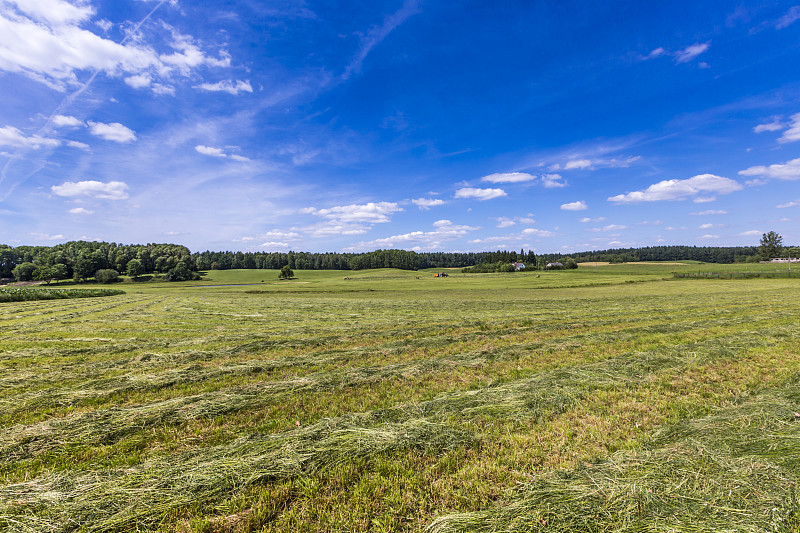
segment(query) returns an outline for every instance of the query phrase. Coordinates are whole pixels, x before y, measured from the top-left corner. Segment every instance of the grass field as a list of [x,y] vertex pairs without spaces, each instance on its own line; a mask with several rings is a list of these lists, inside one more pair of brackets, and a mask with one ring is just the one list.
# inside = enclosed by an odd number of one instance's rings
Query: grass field
[[797,279],[673,280],[673,271],[711,271],[720,265],[629,264],[582,267],[578,271],[465,275],[454,269],[446,279],[433,278],[433,271],[297,272],[297,280],[277,281],[277,271],[211,271],[199,282],[118,284],[127,294],[104,298],[0,303],[0,531],[197,531],[800,531],[800,349],[800,283]]

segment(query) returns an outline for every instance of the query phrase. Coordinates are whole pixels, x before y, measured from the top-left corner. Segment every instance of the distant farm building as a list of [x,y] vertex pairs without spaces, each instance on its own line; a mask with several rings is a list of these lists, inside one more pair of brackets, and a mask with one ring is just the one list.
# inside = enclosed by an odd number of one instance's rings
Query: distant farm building
[[514,263],[512,263],[516,271],[522,270],[526,268],[525,267],[524,263],[516,262]]
[[762,263],[800,263],[800,258],[774,258],[767,262],[766,261],[762,261]]
[[563,263],[559,262],[552,262],[546,264],[546,269],[563,269],[564,267]]

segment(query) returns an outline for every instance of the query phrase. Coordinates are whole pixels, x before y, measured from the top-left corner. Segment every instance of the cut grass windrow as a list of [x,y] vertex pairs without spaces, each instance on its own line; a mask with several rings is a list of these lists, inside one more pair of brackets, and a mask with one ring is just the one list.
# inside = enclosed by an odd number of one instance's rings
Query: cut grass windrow
[[800,376],[795,376],[783,386],[763,391],[736,405],[719,410],[710,416],[685,422],[661,431],[645,450],[619,452],[607,458],[571,471],[547,473],[517,490],[516,501],[507,506],[480,512],[451,515],[438,518],[426,529],[430,533],[484,532],[587,532],[610,531],[626,532],[667,531],[715,532],[722,531],[761,532],[791,532],[800,527],[800,501],[797,490],[800,480],[800,422]]

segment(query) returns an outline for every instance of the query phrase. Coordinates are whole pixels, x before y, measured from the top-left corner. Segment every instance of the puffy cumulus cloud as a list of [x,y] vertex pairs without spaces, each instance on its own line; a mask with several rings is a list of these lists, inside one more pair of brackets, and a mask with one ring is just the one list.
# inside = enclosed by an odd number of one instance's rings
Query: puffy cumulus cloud
[[707,240],[714,239],[719,239],[720,237],[720,235],[712,234],[706,234],[699,237],[701,239]]
[[89,121],[88,123],[90,133],[103,139],[120,143],[129,143],[137,140],[137,138],[134,131],[119,123],[102,123]]
[[12,126],[0,127],[0,146],[7,146],[17,148],[27,148],[31,149],[48,148],[59,146],[62,143],[56,139],[43,137],[35,134],[31,136],[27,137],[18,129]]
[[563,179],[561,175],[554,173],[542,175],[542,185],[546,188],[559,188],[567,186],[567,183]]
[[253,91],[249,81],[245,81],[239,80],[235,81],[229,80],[225,80],[215,83],[202,83],[193,87],[206,91],[213,92],[225,92],[235,96],[242,92],[252,93]]
[[781,144],[782,143],[792,142],[800,140],[800,113],[796,113],[790,117],[791,121],[787,128],[782,135],[778,140]]
[[60,185],[51,186],[51,191],[58,196],[67,197],[79,197],[83,196],[100,199],[121,200],[128,198],[128,186],[125,182],[117,181],[103,182],[92,180],[72,182],[66,182]]
[[[60,91],[79,84],[77,73],[98,71],[114,77],[126,76],[128,85],[139,88],[147,87],[151,76],[165,81],[177,75],[188,77],[201,65],[214,66],[228,66],[230,59],[224,51],[218,58],[209,56],[196,45],[191,37],[181,35],[162,23],[160,28],[173,34],[168,45],[172,53],[159,53],[141,38],[124,40],[119,43],[90,31],[87,24],[95,14],[94,9],[85,2],[72,3],[62,0],[6,0],[0,3],[0,70],[19,73]],[[101,29],[109,27],[107,21],[100,20],[96,26]]]
[[738,236],[760,236],[763,234],[762,231],[758,230],[750,230],[739,233]]
[[481,178],[481,181],[493,183],[516,183],[532,181],[536,179],[536,176],[527,173],[519,172],[513,172],[509,173],[497,173],[485,176]]
[[581,224],[582,223],[597,222],[601,222],[606,220],[606,218],[604,217],[597,217],[595,218],[585,217],[580,219]]
[[289,245],[285,242],[273,241],[269,241],[260,244],[259,247],[269,249],[282,250],[287,249]]
[[486,189],[468,187],[464,188],[461,188],[455,191],[454,198],[475,198],[480,201],[484,201],[496,198],[508,196],[507,194],[503,189],[497,188],[484,188]]
[[662,181],[652,185],[642,191],[636,191],[609,197],[608,201],[620,204],[629,204],[643,202],[674,200],[682,200],[704,194],[727,194],[743,189],[742,185],[735,180],[711,174],[702,174],[683,180],[674,179]]
[[72,116],[59,115],[55,115],[52,119],[52,124],[57,127],[81,127],[85,126],[84,122]]
[[777,205],[776,207],[779,208],[800,207],[800,200],[795,200],[797,201],[793,201],[782,204]]
[[322,226],[315,226],[308,229],[313,233],[319,235],[336,235],[338,231],[345,235],[357,235],[366,232],[366,228],[357,224],[382,224],[390,221],[390,215],[403,210],[396,202],[370,202],[365,204],[341,205],[324,209],[318,209],[314,207],[306,207],[300,210],[300,213],[313,215],[327,219],[330,222]]
[[561,210],[574,211],[580,211],[588,209],[586,202],[581,200],[582,201],[577,201],[569,203],[562,204],[560,207]]
[[502,228],[514,226],[516,223],[515,221],[507,217],[499,217],[495,219],[498,223],[497,226],[498,228]]
[[444,201],[440,199],[432,199],[422,197],[424,198],[411,199],[412,203],[418,206],[422,210],[427,210],[433,207],[444,205]]
[[775,164],[768,166],[754,166],[738,172],[743,176],[757,176],[769,179],[775,179],[787,181],[792,181],[800,179],[800,157],[783,164]]
[[94,213],[94,212],[85,208],[81,207],[77,207],[69,210],[69,213],[73,214],[82,215],[90,215]]
[[675,53],[676,63],[683,63],[688,62],[708,50],[710,46],[710,41],[705,43],[696,43],[685,48]]
[[440,249],[445,242],[456,240],[463,237],[472,231],[480,229],[479,227],[455,224],[449,220],[439,220],[433,223],[433,231],[416,231],[358,243],[346,249],[348,251],[363,250],[379,248],[391,248],[400,247],[420,250],[427,249]]

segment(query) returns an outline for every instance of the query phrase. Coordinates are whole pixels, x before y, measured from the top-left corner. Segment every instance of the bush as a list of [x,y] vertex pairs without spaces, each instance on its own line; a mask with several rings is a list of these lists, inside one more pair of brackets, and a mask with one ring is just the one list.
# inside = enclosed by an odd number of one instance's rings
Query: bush
[[164,277],[165,281],[186,281],[200,279],[200,276],[190,270],[182,263],[178,263],[178,265],[172,269],[168,270]]
[[108,284],[120,281],[119,280],[119,272],[113,269],[102,269],[95,272],[95,280],[99,283]]

